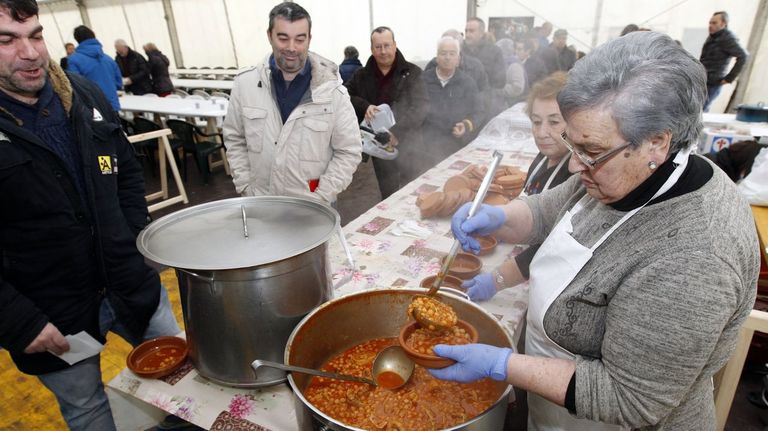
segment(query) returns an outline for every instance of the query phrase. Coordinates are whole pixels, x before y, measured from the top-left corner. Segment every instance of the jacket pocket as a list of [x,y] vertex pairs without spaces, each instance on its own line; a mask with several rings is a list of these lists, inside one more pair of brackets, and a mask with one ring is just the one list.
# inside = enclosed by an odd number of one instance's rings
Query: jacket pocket
[[263,146],[264,130],[266,126],[267,111],[260,108],[250,107],[244,106],[242,109],[242,119],[247,147],[248,147],[249,151],[261,153]]
[[329,123],[325,121],[313,118],[304,118],[302,121],[302,133],[303,137],[299,154],[300,161],[319,162],[325,165],[330,159],[331,150],[330,148]]
[[12,147],[12,144],[6,141],[4,142],[0,142],[0,180],[8,178],[14,175],[14,173],[18,171],[18,168],[31,162],[32,160],[30,156],[22,151]]

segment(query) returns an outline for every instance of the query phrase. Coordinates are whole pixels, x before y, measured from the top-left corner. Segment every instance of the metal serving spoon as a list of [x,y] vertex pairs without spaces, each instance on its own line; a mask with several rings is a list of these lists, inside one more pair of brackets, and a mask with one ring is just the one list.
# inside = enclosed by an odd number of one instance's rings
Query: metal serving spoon
[[378,353],[373,363],[371,374],[373,379],[332,372],[328,372],[315,369],[293,366],[265,360],[254,360],[250,366],[256,371],[261,367],[269,367],[294,372],[340,380],[360,382],[375,386],[379,386],[386,389],[396,389],[404,385],[410,379],[415,365],[400,346],[390,346]]
[[[458,319],[454,311],[447,305],[438,300],[435,295],[442,284],[460,248],[460,244],[458,240],[454,240],[453,244],[430,288],[426,295],[417,295],[421,304],[412,303],[412,307],[409,307],[409,311],[413,318],[422,326],[432,330],[439,329],[447,329],[454,325]],[[494,151],[492,160],[469,210],[467,218],[471,218],[475,213],[485,197],[492,181],[496,170],[503,156],[499,151]],[[437,320],[430,316],[426,311],[429,307],[443,312],[444,319]]]

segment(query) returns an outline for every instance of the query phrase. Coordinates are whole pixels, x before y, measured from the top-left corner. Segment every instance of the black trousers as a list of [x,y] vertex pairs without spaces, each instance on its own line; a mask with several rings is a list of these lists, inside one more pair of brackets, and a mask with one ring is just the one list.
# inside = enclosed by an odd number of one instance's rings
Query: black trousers
[[401,188],[400,179],[400,168],[397,159],[393,160],[385,160],[374,157],[371,157],[373,164],[376,177],[383,200]]

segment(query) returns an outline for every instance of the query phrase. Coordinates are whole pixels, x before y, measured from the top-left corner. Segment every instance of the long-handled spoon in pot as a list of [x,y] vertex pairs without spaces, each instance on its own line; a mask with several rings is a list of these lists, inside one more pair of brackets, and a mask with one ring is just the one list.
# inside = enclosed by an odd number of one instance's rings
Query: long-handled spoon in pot
[[392,390],[403,386],[410,378],[413,372],[414,364],[401,347],[396,345],[385,348],[379,352],[374,361],[371,372],[372,379],[344,374],[324,371],[262,360],[254,360],[250,366],[256,371],[261,367],[268,367],[333,379],[360,382]]
[[[439,271],[426,295],[417,295],[408,308],[408,313],[423,327],[433,330],[445,330],[455,325],[458,319],[454,310],[446,304],[438,300],[435,296],[443,281],[459,250],[460,245],[459,240],[455,240]],[[472,217],[483,201],[493,179],[496,170],[503,156],[500,152],[494,151],[492,160],[469,210],[468,218]]]

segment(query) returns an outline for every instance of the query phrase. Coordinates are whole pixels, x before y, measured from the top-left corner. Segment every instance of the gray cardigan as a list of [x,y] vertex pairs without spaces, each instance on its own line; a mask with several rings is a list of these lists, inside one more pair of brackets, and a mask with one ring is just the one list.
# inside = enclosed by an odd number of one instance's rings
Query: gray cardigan
[[[556,342],[576,355],[576,409],[578,417],[626,426],[635,429],[662,430],[706,430],[715,428],[712,376],[726,363],[736,344],[738,332],[754,303],[759,265],[759,246],[750,209],[731,181],[716,167],[713,177],[700,189],[642,209],[623,225],[596,250],[593,257],[547,311],[544,321],[546,333]],[[566,210],[571,208],[585,193],[578,176],[574,176],[560,186],[542,194],[525,198],[533,213],[534,226],[530,243],[541,243]],[[625,213],[591,199],[582,211],[573,216],[574,238],[589,247]]]

